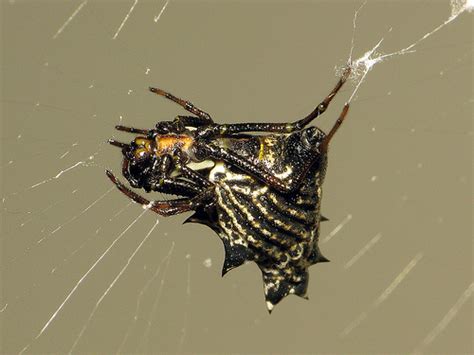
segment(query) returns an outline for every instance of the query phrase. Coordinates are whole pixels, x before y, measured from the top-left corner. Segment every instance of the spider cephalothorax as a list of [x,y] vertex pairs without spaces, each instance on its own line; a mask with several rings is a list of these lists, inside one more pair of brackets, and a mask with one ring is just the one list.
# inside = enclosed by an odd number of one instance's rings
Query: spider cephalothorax
[[[165,201],[150,201],[125,186],[108,170],[107,175],[123,193],[136,202],[163,216],[168,216],[190,211],[196,212],[185,221],[204,224],[212,228],[223,241],[226,254],[223,269],[223,274],[247,261],[254,261],[262,271],[268,311],[289,293],[305,297],[308,283],[308,267],[319,262],[329,261],[319,252],[318,243],[320,222],[325,218],[320,215],[321,189],[326,170],[328,145],[347,113],[349,105],[345,105],[338,119],[328,134],[316,127],[305,127],[315,118],[323,113],[350,73],[348,68],[329,95],[306,117],[293,123],[216,124],[207,113],[200,110],[190,103],[159,89],[149,88],[152,92],[177,102],[194,116],[178,116],[175,120],[159,122],[154,129],[148,130],[117,126],[118,130],[141,134],[128,144],[110,140],[111,144],[122,148],[123,157],[122,172],[132,187],[176,195],[181,198]],[[247,132],[261,132],[258,136]]]

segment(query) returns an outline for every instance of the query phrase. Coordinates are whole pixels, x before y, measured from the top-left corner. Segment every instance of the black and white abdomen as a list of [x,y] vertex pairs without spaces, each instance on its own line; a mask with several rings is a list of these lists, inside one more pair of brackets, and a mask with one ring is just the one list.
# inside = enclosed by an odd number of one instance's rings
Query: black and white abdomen
[[[299,189],[292,193],[284,194],[264,184],[246,173],[223,162],[218,162],[209,173],[210,180],[215,183],[217,219],[219,234],[224,243],[226,253],[223,274],[247,261],[255,261],[263,273],[267,306],[270,310],[286,295],[293,293],[303,297],[306,293],[308,278],[308,266],[326,260],[320,253],[317,245],[319,233],[321,189],[317,175],[303,181]],[[280,166],[281,175],[291,167]]]

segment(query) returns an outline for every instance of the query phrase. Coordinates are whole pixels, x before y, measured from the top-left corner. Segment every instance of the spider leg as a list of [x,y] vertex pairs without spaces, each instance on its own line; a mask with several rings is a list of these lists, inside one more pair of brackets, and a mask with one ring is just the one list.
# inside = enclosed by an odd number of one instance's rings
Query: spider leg
[[349,108],[349,103],[346,103],[340,115],[333,126],[328,134],[327,134],[322,143],[321,150],[324,152],[326,152],[328,148],[330,142],[337,131],[343,122],[348,112]]
[[188,116],[178,115],[173,121],[178,122],[183,126],[197,127],[211,123],[206,119],[201,118],[203,117],[193,116]]
[[[186,126],[196,127],[210,123],[206,120],[204,120],[200,117],[192,116],[183,116],[179,115],[172,121],[166,121],[158,122],[156,125],[157,130],[161,133],[178,133],[183,132]],[[129,127],[120,125],[116,125],[115,129],[126,132],[136,134],[141,134],[147,136],[151,131],[151,130],[135,128],[136,127]]]
[[298,172],[291,181],[285,181],[277,177],[262,167],[257,165],[246,158],[226,149],[210,144],[201,143],[200,148],[204,151],[211,157],[215,159],[222,160],[239,168],[257,178],[266,184],[284,193],[288,193],[294,191],[301,183],[308,170],[322,155],[327,153],[328,146],[332,138],[341,125],[349,110],[349,104],[346,103],[339,117],[329,133],[324,139],[321,145],[321,153],[308,160],[304,165],[298,168]]
[[190,102],[186,100],[181,99],[175,96],[170,93],[165,91],[158,88],[150,87],[149,90],[154,93],[161,96],[173,101],[184,108],[186,110],[197,116],[202,120],[203,124],[212,124],[213,121],[209,114],[203,111],[196,107]]
[[266,184],[284,193],[292,191],[293,187],[288,184],[288,181],[284,181],[275,176],[262,167],[258,166],[248,159],[226,149],[209,144],[201,144],[200,148],[208,154],[212,159],[222,160],[239,168],[257,178]]
[[179,162],[180,166],[179,168],[182,174],[187,178],[194,182],[200,186],[205,187],[210,187],[215,185],[199,173],[188,167],[183,163]]
[[152,190],[154,191],[175,194],[185,196],[194,196],[199,193],[203,192],[204,188],[214,186],[210,181],[206,179],[200,174],[185,165],[181,151],[177,149],[176,154],[178,158],[176,166],[187,180],[183,179],[180,177],[171,177],[171,173],[175,167],[175,164],[171,155],[163,155],[158,163],[156,175],[152,177],[150,184],[144,188],[148,191]]
[[110,144],[117,147],[124,149],[129,148],[130,145],[126,143],[119,142],[113,139],[109,139],[108,142]]
[[299,120],[292,123],[248,123],[226,124],[217,125],[206,129],[200,134],[204,137],[223,136],[237,133],[248,132],[266,132],[289,133],[303,129],[307,125],[318,116],[325,112],[330,103],[346,81],[350,74],[351,68],[347,66],[336,85],[320,104],[308,115],[302,119]]
[[151,201],[134,192],[127,187],[108,170],[105,171],[110,180],[115,184],[118,189],[133,201],[140,204],[145,208],[147,208],[160,215],[165,216],[169,216],[178,214],[193,210],[207,202],[212,192],[211,190],[206,190],[196,196],[191,198],[177,199],[165,201]]
[[195,196],[204,190],[193,182],[189,181],[178,178],[169,178],[167,177],[155,182],[151,182],[149,187],[150,191],[160,192],[179,196],[190,197]]
[[128,127],[120,125],[116,125],[115,128],[116,129],[120,131],[122,131],[130,133],[136,133],[146,135],[150,132],[149,130],[136,128],[132,127]]
[[163,121],[159,122],[155,125],[155,129],[156,133],[161,134],[165,134],[172,133],[177,134],[182,133],[186,131],[186,127],[199,127],[204,125],[208,125],[210,124],[208,120],[201,117],[193,116],[185,116],[179,115],[172,121]]
[[345,69],[336,85],[333,89],[319,105],[309,115],[302,119],[291,124],[297,129],[295,130],[299,130],[303,128],[313,120],[321,114],[324,113],[332,100],[341,88],[348,78],[351,72],[351,67],[349,66],[345,68]]

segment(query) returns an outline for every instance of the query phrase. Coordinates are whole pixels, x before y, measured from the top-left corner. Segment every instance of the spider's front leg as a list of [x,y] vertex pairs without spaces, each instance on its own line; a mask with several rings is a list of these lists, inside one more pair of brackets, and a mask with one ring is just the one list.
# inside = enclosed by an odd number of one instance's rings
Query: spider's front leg
[[150,87],[149,90],[154,93],[158,95],[162,96],[176,103],[181,106],[186,110],[191,113],[197,116],[200,120],[201,124],[212,124],[213,121],[210,115],[206,112],[194,106],[191,102],[177,97],[170,93],[158,88]]
[[[202,117],[190,116],[185,116],[179,115],[172,121],[162,121],[158,122],[155,126],[155,132],[159,134],[178,134],[186,132],[186,127],[198,127],[211,125],[208,121],[201,118]],[[211,124],[213,127],[214,125],[212,122]]]
[[151,92],[164,97],[176,103],[195,116],[178,116],[172,121],[164,121],[156,123],[156,130],[159,134],[174,133],[180,133],[184,132],[186,127],[198,127],[210,125],[215,125],[210,115],[206,112],[194,106],[191,102],[177,97],[170,93],[158,88],[150,87],[149,89]]
[[179,177],[170,177],[175,168],[175,163],[171,155],[166,154],[160,157],[156,162],[151,176],[147,180],[143,187],[148,192],[153,191],[187,197],[194,197],[203,191],[202,184],[192,179],[188,180],[185,180]]
[[151,201],[136,193],[130,189],[114,176],[112,172],[106,170],[106,173],[110,180],[115,184],[118,189],[133,201],[140,204],[145,208],[149,209],[158,214],[164,216],[169,216],[178,214],[193,210],[207,203],[207,202],[212,195],[213,191],[210,189],[205,190],[199,194],[191,198],[187,198],[164,201]]
[[[178,214],[196,209],[203,206],[207,206],[213,203],[214,191],[214,184],[193,170],[186,166],[186,162],[180,150],[173,153],[178,158],[175,162],[171,155],[164,155],[158,159],[154,165],[152,175],[148,177],[143,187],[148,191],[154,191],[167,193],[184,196],[186,198],[164,201],[151,201],[133,191],[117,179],[110,171],[106,171],[108,178],[115,184],[119,190],[132,200],[157,213],[164,216],[168,216]],[[179,177],[171,177],[171,173],[177,169],[186,179]],[[124,162],[124,176],[127,177],[127,166]]]
[[134,134],[141,134],[145,136],[155,133],[163,134],[174,133],[181,133],[185,131],[187,127],[198,127],[209,124],[208,120],[204,119],[200,117],[192,116],[185,116],[179,115],[172,121],[162,121],[157,123],[154,130],[142,129],[133,127],[118,125],[115,126],[115,129],[126,132]]

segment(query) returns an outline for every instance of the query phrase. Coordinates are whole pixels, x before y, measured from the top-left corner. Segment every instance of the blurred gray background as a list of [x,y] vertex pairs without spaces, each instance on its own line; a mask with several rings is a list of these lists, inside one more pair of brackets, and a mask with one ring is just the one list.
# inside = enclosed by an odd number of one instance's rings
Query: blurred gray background
[[[337,79],[335,70],[348,60],[355,12],[363,1],[171,1],[155,23],[166,1],[10,1],[2,0],[2,93],[1,168],[2,188],[0,321],[2,353],[114,353],[416,353],[473,354],[472,329],[473,258],[472,253],[472,88],[473,14],[465,13],[414,48],[416,53],[393,57],[375,66],[354,98],[348,118],[332,143],[322,211],[331,220],[322,227],[321,249],[332,262],[312,267],[308,301],[288,296],[269,316],[265,308],[260,271],[250,263],[220,278],[224,250],[216,234],[201,225],[182,225],[185,215],[162,219],[140,249],[129,259],[155,223],[157,216],[143,209],[129,202],[104,176],[105,167],[120,173],[120,151],[105,144],[107,138],[132,139],[112,129],[118,123],[146,128],[183,112],[179,107],[146,91],[151,84],[190,100],[213,115],[216,122],[288,122],[308,114],[331,89]],[[449,18],[451,11],[449,1],[369,1],[359,13],[353,57],[358,59],[384,36],[379,52],[389,53],[408,46]],[[316,125],[329,129],[356,85],[349,82]]]

